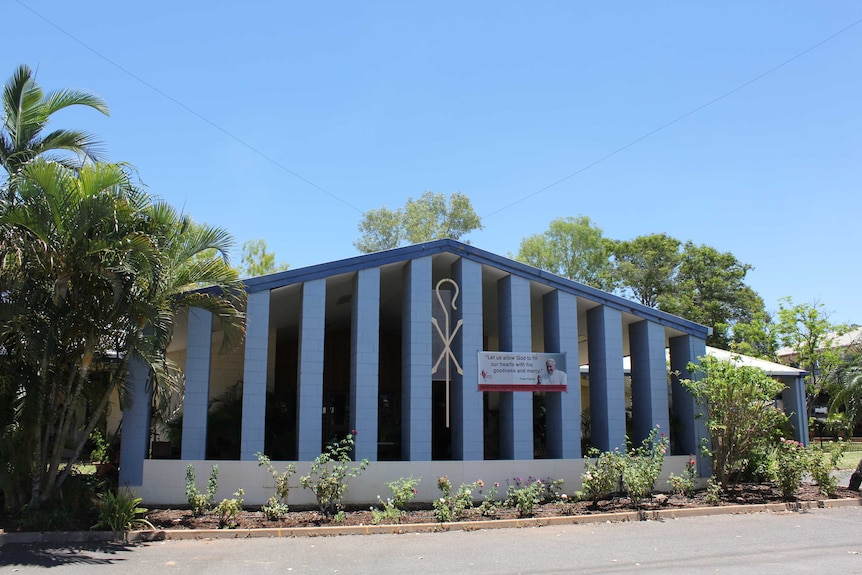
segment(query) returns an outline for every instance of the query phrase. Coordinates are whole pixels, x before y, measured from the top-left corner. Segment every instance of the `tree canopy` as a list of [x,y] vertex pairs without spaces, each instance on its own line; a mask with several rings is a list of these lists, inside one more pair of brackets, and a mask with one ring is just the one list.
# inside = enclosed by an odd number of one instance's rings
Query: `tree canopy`
[[642,235],[626,242],[606,238],[601,229],[586,216],[553,219],[547,231],[523,239],[516,258],[520,261],[596,288],[620,293],[632,297],[641,303],[713,328],[707,344],[728,349],[736,325],[744,326],[765,314],[763,301],[755,291],[745,283],[746,274],[752,267],[741,262],[729,252],[721,252],[709,246],[680,241],[665,234]]
[[841,363],[843,351],[833,346],[834,339],[847,331],[847,326],[831,323],[822,303],[818,302],[794,304],[790,296],[780,300],[779,307],[777,332],[781,342],[786,347],[792,349],[791,362],[809,372],[806,378],[806,390],[810,412],[812,399],[823,391],[824,378],[820,375],[832,371]]
[[713,332],[707,340],[708,344],[725,349],[729,348],[734,324],[750,322],[764,307],[763,299],[745,282],[746,273],[753,267],[740,261],[730,252],[721,252],[712,247],[704,245],[699,246],[689,241],[684,244],[674,289],[658,297],[658,308],[712,328]]
[[81,130],[57,129],[45,135],[44,131],[54,113],[71,106],[82,106],[91,108],[107,115],[108,105],[98,97],[83,91],[63,89],[46,93],[35,81],[35,75],[29,67],[23,65],[18,67],[13,75],[4,85],[2,97],[2,125],[0,129],[0,162],[8,177],[4,184],[8,202],[14,200],[13,181],[24,166],[40,155],[71,167],[79,166],[85,157],[95,161],[101,158],[98,141],[90,134]]
[[444,238],[458,239],[474,230],[479,230],[483,228],[481,220],[474,210],[468,196],[459,192],[452,193],[447,201],[445,194],[426,191],[418,198],[409,198],[403,207],[393,210],[385,207],[370,210],[364,214],[359,224],[360,238],[353,244],[360,252],[367,253]]
[[631,293],[637,301],[650,307],[657,307],[660,296],[673,292],[681,259],[680,249],[681,241],[664,234],[651,234],[637,237],[631,240],[617,242],[612,246],[615,262],[615,274],[623,290]]
[[263,239],[247,240],[242,244],[241,266],[238,270],[240,277],[254,277],[289,270],[289,263],[281,262],[276,263],[276,257],[274,253],[269,251],[266,241]]
[[548,229],[543,233],[523,238],[516,259],[538,268],[546,270],[566,278],[608,291],[613,291],[615,283],[611,258],[614,243],[603,236],[603,231],[586,216],[553,219]]
[[[196,260],[194,256],[205,250],[225,251],[231,239],[225,230],[194,225],[168,205],[158,202],[135,185],[122,165],[93,163],[76,170],[52,161],[37,159],[24,166],[16,187],[17,201],[0,215],[0,293],[2,297],[0,333],[0,405],[7,409],[0,420],[12,423],[0,428],[0,452],[9,463],[0,472],[0,483],[7,505],[36,508],[52,498],[78,459],[90,434],[102,417],[114,390],[124,402],[127,366],[132,357],[142,358],[152,369],[152,384],[157,396],[180,385],[179,368],[167,359],[166,350],[173,332],[173,318],[179,309],[193,306],[210,310],[225,332],[226,343],[238,343],[243,335],[242,316],[244,293],[235,273],[222,259]],[[61,451],[72,445],[71,461],[61,467]],[[218,289],[207,291],[188,291],[204,282]]]

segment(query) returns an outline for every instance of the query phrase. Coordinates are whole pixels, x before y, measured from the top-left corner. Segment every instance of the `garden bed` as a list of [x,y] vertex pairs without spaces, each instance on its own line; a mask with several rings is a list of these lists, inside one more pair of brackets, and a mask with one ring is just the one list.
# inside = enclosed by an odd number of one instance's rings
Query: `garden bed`
[[[267,520],[259,509],[246,509],[238,516],[236,529],[268,528],[285,528],[373,524],[370,508],[347,508],[340,522],[328,518],[315,509],[291,510],[280,520]],[[534,517],[549,517],[565,515],[585,515],[603,513],[628,512],[636,510],[629,497],[616,497],[600,501],[595,506],[590,502],[548,503],[536,507]],[[214,529],[218,527],[219,520],[213,513],[195,517],[188,509],[169,508],[165,509],[151,509],[146,516],[157,529]],[[775,486],[768,484],[741,484],[723,493],[718,506],[763,504],[786,501]],[[646,501],[641,507],[645,510],[697,508],[714,506],[707,502],[705,491],[699,491],[692,498],[679,495],[662,495]],[[484,515],[477,509],[466,510],[460,521],[478,521],[498,519],[514,519],[520,516],[515,508],[499,508],[493,516]],[[399,523],[439,523],[432,508],[414,508],[405,512]],[[826,499],[819,491],[816,485],[804,484],[796,493],[795,501],[814,501]],[[840,486],[834,498],[861,498],[860,493]]]

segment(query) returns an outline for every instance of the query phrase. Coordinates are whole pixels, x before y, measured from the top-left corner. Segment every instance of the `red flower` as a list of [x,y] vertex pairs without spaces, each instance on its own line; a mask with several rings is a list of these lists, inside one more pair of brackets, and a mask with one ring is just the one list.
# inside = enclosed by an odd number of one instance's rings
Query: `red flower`
[[351,433],[353,436],[357,436],[358,434],[357,430],[353,429],[352,428]]

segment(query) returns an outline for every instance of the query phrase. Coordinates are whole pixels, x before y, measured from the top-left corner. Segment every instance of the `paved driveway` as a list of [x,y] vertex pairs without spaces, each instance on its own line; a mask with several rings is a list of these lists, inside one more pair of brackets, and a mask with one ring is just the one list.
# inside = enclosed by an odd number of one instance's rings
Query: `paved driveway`
[[733,515],[619,524],[577,525],[469,532],[283,539],[168,541],[131,546],[111,545],[71,548],[44,546],[7,546],[0,548],[0,575],[40,573],[87,574],[109,572],[154,575],[182,574],[287,573],[305,574],[362,573],[450,574],[657,573],[702,573],[765,574],[824,573],[832,575],[862,572],[862,507],[796,513]]

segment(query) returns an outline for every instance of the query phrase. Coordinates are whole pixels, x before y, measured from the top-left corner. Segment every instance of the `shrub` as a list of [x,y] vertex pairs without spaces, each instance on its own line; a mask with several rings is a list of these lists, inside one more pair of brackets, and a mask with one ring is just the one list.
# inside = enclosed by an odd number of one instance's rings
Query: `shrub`
[[828,497],[833,497],[837,491],[838,481],[830,472],[835,468],[828,453],[817,448],[810,453],[810,471],[813,480],[817,483],[820,493]]
[[508,486],[505,503],[506,507],[511,507],[517,509],[519,517],[532,517],[535,506],[541,503],[547,490],[541,479],[537,479],[526,482],[522,482],[518,480]]
[[445,475],[438,478],[438,487],[444,495],[432,503],[437,520],[441,522],[447,522],[456,521],[462,518],[465,512],[473,507],[473,491],[480,489],[481,480],[470,484],[461,484],[456,492],[452,494],[452,486],[448,476]]
[[699,364],[689,364],[688,371],[702,373],[701,379],[681,380],[682,385],[692,393],[698,402],[707,406],[706,424],[710,441],[710,450],[706,453],[712,458],[715,477],[724,486],[737,480],[746,469],[752,457],[775,437],[774,432],[788,420],[774,405],[774,397],[784,388],[783,384],[773,379],[757,367],[737,366],[731,362],[703,356]]
[[817,484],[821,493],[828,497],[833,497],[837,491],[838,483],[837,477],[833,476],[831,472],[837,468],[838,463],[850,445],[843,441],[833,442],[828,444],[825,450],[815,446],[809,447],[810,463],[810,472],[813,479]]
[[782,438],[773,451],[775,480],[784,497],[790,500],[801,484],[803,475],[811,466],[810,461],[811,457],[804,445],[796,441]]
[[593,447],[588,453],[588,457],[585,461],[585,471],[582,475],[582,490],[579,494],[580,498],[591,500],[594,507],[600,499],[608,496],[617,490],[621,480],[623,468],[625,464],[625,456],[618,451],[610,452],[600,452]]
[[650,433],[648,437],[643,440],[641,446],[627,453],[623,461],[623,468],[622,479],[624,487],[636,508],[640,506],[641,501],[652,493],[656,481],[661,471],[665,454],[667,453],[668,443],[667,437],[656,427]]
[[356,467],[350,468],[351,459],[350,453],[354,445],[355,430],[342,440],[331,444],[316,458],[312,464],[309,474],[301,477],[300,482],[303,488],[312,490],[318,502],[320,510],[328,517],[332,517],[341,511],[344,498],[347,492],[349,479],[357,477],[368,467],[369,463],[367,459],[363,459]]
[[217,488],[218,465],[213,465],[207,487],[206,494],[202,494],[197,488],[195,482],[195,473],[193,465],[189,464],[186,473],[186,492],[188,503],[193,514],[196,517],[204,514],[211,509]]
[[575,512],[574,501],[570,498],[563,492],[555,502],[557,510],[560,515],[571,515]]
[[121,488],[116,491],[107,491],[98,495],[99,522],[93,528],[104,528],[111,531],[128,531],[140,525],[151,529],[156,529],[146,518],[140,517],[149,510],[139,507],[143,498],[137,497],[128,489]]
[[713,476],[708,480],[705,499],[708,504],[714,506],[719,504],[723,490],[722,484]]
[[220,529],[228,528],[233,529],[238,525],[238,517],[242,510],[244,490],[240,488],[237,492],[234,493],[234,498],[224,499],[217,505],[214,511],[219,520],[218,527]]
[[497,498],[499,486],[499,482],[496,482],[484,493],[484,482],[480,480],[477,483],[480,493],[483,493],[483,499],[479,507],[480,514],[487,517],[496,517],[498,511],[502,504]]
[[392,493],[392,497],[388,498],[384,503],[378,494],[378,501],[382,504],[383,510],[372,509],[372,523],[377,524],[385,520],[399,522],[407,506],[415,497],[418,492],[417,487],[421,480],[412,476],[408,478],[400,478],[395,481],[386,483]]
[[667,482],[670,484],[672,493],[689,497],[693,497],[697,478],[696,460],[692,455],[686,463],[686,468],[682,475],[678,476],[671,473]]
[[260,508],[268,520],[280,520],[289,510],[289,478],[296,473],[296,464],[292,463],[288,465],[283,472],[279,473],[272,464],[270,458],[259,452],[256,455],[260,466],[265,466],[273,478],[275,485],[275,495],[269,498],[266,504]]

